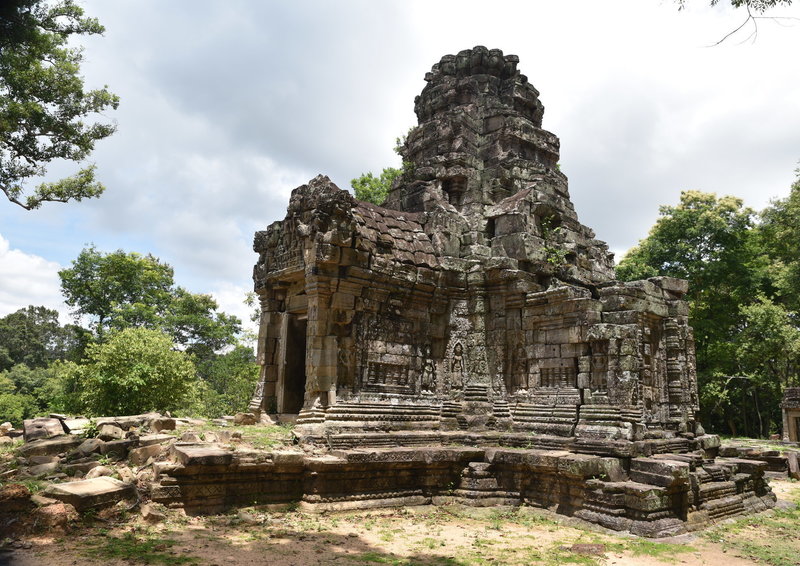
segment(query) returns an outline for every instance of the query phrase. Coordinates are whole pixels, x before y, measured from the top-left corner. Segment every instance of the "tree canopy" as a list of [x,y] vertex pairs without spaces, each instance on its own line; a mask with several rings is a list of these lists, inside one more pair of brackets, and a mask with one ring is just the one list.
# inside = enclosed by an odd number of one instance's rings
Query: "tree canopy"
[[76,316],[88,318],[100,342],[111,331],[135,327],[161,329],[188,351],[200,356],[207,355],[234,343],[241,328],[241,321],[237,318],[217,311],[218,305],[210,295],[192,293],[174,284],[173,269],[153,256],[119,250],[109,253],[104,253],[91,246],[83,250],[69,268],[60,271],[61,285],[66,303],[75,309]]
[[93,150],[95,142],[111,135],[115,129],[114,124],[100,122],[86,123],[87,117],[118,106],[118,97],[105,88],[92,90],[85,90],[79,67],[83,58],[81,47],[69,47],[71,36],[103,34],[104,29],[95,18],[84,17],[84,11],[71,0],[4,0],[0,5],[0,187],[9,201],[29,210],[37,208],[47,201],[64,202],[99,196],[105,188],[95,178],[95,165],[86,165],[75,174],[54,182],[44,182],[32,189],[26,186],[29,180],[45,174],[47,164],[55,160],[84,161]]
[[41,306],[30,306],[0,318],[0,371],[8,369],[17,364],[25,364],[31,368],[45,367],[54,360],[79,357],[85,342],[84,331],[79,327],[74,325],[60,326],[57,311]]

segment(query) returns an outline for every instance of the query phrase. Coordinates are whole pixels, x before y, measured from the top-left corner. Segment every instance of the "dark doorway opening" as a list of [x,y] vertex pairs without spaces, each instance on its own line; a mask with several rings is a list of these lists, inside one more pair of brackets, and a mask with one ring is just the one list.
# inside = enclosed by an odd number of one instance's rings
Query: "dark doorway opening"
[[283,399],[281,413],[298,414],[303,405],[306,383],[306,341],[307,319],[300,319],[291,315],[287,325],[285,352],[285,365]]

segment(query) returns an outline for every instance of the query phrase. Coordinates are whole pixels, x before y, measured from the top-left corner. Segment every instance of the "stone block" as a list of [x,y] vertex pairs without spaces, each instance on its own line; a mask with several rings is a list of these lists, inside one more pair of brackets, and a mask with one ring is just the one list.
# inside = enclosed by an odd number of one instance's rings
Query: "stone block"
[[76,449],[79,454],[84,457],[94,453],[101,453],[103,446],[106,443],[98,438],[88,438],[81,443]]
[[110,477],[99,477],[79,481],[50,485],[44,491],[45,496],[73,505],[80,512],[93,508],[101,508],[113,505],[120,501],[136,498],[135,487]]
[[237,413],[234,417],[234,424],[239,425],[255,425],[258,421],[253,413]]
[[680,485],[689,485],[689,479],[690,465],[686,462],[649,458],[633,458],[631,462],[629,475],[632,481],[645,484],[650,484],[665,487],[672,487]]
[[46,439],[62,435],[67,434],[60,420],[55,418],[38,417],[33,419],[25,419],[23,422],[23,437],[26,443],[39,439]]
[[176,423],[175,419],[168,417],[158,417],[148,421],[148,427],[151,431],[156,433],[160,432],[164,430],[176,430]]
[[110,458],[118,460],[126,459],[129,450],[136,445],[136,441],[132,439],[121,439],[119,440],[114,440],[106,442],[102,445],[100,450],[101,454],[106,455]]
[[140,437],[138,442],[139,446],[148,446],[154,444],[161,444],[176,440],[175,436],[168,434],[152,434],[150,435],[144,435]]
[[62,419],[62,424],[70,433],[74,434],[78,434],[82,433],[85,428],[89,425],[91,419],[80,417],[76,418],[66,418]]
[[232,458],[232,452],[216,447],[210,446],[184,445],[174,444],[172,448],[173,459],[185,466],[210,465],[229,465]]
[[129,451],[128,458],[131,464],[135,466],[140,466],[145,464],[150,458],[154,458],[161,454],[164,448],[159,444],[151,444],[143,447],[133,449]]
[[27,457],[37,455],[52,455],[65,453],[80,445],[85,440],[81,437],[70,435],[64,435],[51,438],[35,440],[25,444],[20,448],[19,452],[23,457]]
[[109,423],[99,424],[97,438],[106,441],[125,439],[125,430],[116,424]]
[[788,468],[788,473],[789,477],[796,480],[800,480],[800,453],[793,451],[786,452]]
[[35,477],[41,477],[49,475],[57,472],[59,468],[59,462],[51,462],[33,466],[28,468],[27,472],[30,476]]
[[86,474],[86,479],[91,479],[99,477],[111,476],[114,474],[114,470],[108,466],[99,465],[90,469]]

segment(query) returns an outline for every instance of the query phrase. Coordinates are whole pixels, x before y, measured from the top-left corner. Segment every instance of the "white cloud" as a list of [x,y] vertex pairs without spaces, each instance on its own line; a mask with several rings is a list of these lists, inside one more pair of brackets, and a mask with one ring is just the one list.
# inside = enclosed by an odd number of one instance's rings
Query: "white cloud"
[[9,241],[0,234],[0,316],[4,316],[28,305],[37,306],[41,305],[58,310],[61,314],[62,323],[66,322],[67,318],[68,308],[63,302],[60,292],[60,283],[57,272],[62,268],[57,262],[48,261],[42,257],[26,253],[18,249],[12,249]]

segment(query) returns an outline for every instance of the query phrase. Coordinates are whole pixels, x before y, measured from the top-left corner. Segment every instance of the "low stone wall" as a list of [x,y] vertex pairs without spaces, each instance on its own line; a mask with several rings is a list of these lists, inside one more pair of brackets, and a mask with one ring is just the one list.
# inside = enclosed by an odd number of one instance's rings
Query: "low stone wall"
[[456,503],[475,506],[498,505],[530,505],[577,517],[613,529],[650,537],[672,535],[702,527],[726,517],[768,509],[776,501],[764,477],[766,462],[733,458],[709,459],[702,450],[681,454],[662,454],[633,458],[590,455],[561,450],[523,449],[488,447],[444,447],[336,450],[320,457],[294,452],[231,451],[217,446],[175,444],[170,461],[154,463],[158,481],[151,486],[151,500],[173,506],[182,506],[187,512],[195,514],[219,512],[238,505],[298,503],[301,508],[318,511],[378,507]]

